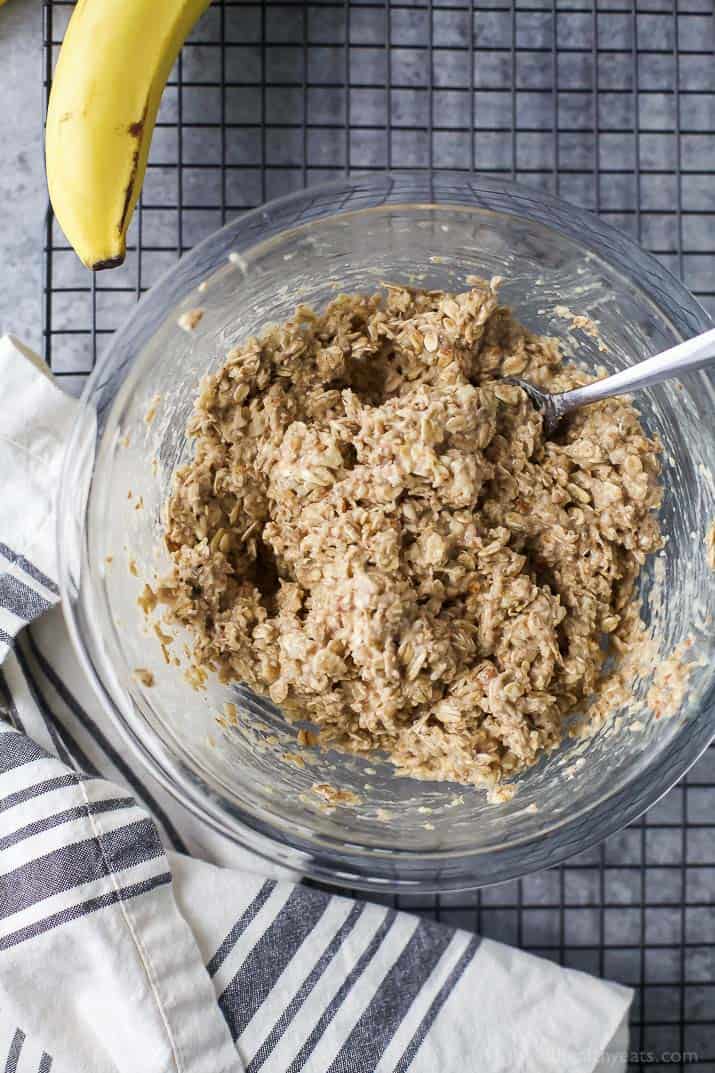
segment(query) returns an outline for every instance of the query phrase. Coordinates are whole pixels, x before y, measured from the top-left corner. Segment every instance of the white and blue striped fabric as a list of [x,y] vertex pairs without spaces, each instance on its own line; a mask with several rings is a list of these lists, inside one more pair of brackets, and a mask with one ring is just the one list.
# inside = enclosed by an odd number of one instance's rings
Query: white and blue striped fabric
[[72,652],[57,604],[53,541],[53,500],[63,448],[75,403],[60,392],[37,359],[8,337],[0,341],[0,377],[5,405],[0,431],[0,905],[0,1069],[8,1073],[169,1073],[507,1073],[588,1073],[624,1069],[627,1047],[625,1023],[632,992],[473,935],[390,909],[323,893],[294,882],[204,827],[126,760],[121,742],[97,705]]

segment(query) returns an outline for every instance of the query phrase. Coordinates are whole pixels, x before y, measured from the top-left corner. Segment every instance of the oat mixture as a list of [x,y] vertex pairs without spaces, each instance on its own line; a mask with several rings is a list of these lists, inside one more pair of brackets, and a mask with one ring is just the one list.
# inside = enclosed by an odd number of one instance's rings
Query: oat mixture
[[269,695],[291,718],[311,721],[321,744],[363,754],[384,751],[402,774],[495,787],[560,743],[568,717],[597,693],[605,658],[626,646],[637,619],[632,601],[635,580],[647,555],[662,546],[655,510],[660,502],[658,446],[647,438],[630,403],[616,398],[580,410],[550,442],[543,438],[540,419],[521,390],[497,378],[517,374],[548,390],[562,390],[588,381],[576,367],[564,364],[556,341],[527,332],[498,301],[496,282],[475,281],[469,292],[456,294],[388,286],[385,294],[339,296],[321,314],[300,306],[290,321],[231,350],[221,371],[204,380],[189,428],[196,457],[178,473],[166,514],[166,543],[174,565],[156,593],[173,620],[193,632],[195,665]]

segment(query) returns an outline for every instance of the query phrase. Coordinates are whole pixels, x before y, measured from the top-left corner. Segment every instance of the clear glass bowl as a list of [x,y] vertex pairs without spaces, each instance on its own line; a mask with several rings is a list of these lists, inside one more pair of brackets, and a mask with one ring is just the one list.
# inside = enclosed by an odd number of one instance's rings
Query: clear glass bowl
[[[715,733],[713,646],[714,577],[706,562],[704,536],[715,515],[715,398],[712,381],[700,373],[639,396],[644,423],[664,441],[664,555],[645,569],[639,586],[645,614],[662,659],[690,635],[698,661],[678,714],[659,721],[642,710],[652,674],[638,683],[630,704],[589,741],[571,740],[520,778],[517,794],[508,804],[487,804],[483,790],[396,777],[388,763],[308,750],[297,763],[296,732],[273,706],[248,691],[210,681],[203,692],[193,691],[175,666],[167,666],[136,602],[144,582],[161,572],[160,512],[175,470],[191,453],[184,431],[200,376],[220,365],[230,345],[287,316],[299,301],[321,306],[338,291],[371,290],[384,279],[448,289],[464,288],[467,275],[504,276],[502,296],[530,328],[561,337],[587,366],[616,370],[709,326],[708,317],[678,281],[623,235],[573,207],[529,190],[479,176],[406,174],[350,179],[280,199],[235,221],[194,249],[140,302],[87,383],[69,448],[60,492],[59,551],[64,605],[72,636],[97,692],[139,760],[194,813],[238,842],[313,877],[354,888],[402,891],[451,891],[506,880],[555,863],[596,843],[646,809],[690,767]],[[598,319],[606,354],[586,335],[570,336],[568,323],[553,313],[557,303]],[[329,809],[310,788],[318,782],[353,791],[358,802]],[[240,726],[223,731],[215,720],[226,700],[239,704]],[[193,334],[176,326],[180,312],[199,306],[206,312]],[[152,670],[156,683],[148,689],[131,676],[137,666]]]

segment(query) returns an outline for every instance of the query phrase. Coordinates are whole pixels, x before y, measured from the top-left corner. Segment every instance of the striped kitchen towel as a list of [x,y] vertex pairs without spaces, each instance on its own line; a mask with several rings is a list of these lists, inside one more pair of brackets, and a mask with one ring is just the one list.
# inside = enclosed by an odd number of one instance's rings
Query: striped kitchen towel
[[40,362],[13,340],[0,339],[0,374],[5,410],[0,428],[0,716],[0,1068],[9,1073],[164,1073],[464,1073],[619,1070],[625,1067],[630,991],[479,937],[404,913],[304,887],[207,829],[125,759],[122,743],[92,695],[72,652],[57,604],[53,504],[62,451],[75,403],[58,389]]

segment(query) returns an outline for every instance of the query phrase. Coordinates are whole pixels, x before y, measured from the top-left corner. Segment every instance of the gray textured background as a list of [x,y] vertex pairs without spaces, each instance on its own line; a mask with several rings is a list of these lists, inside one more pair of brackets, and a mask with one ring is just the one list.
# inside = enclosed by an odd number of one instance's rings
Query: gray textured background
[[[227,0],[213,5],[195,32],[163,101],[141,209],[143,252],[137,253],[137,219],[125,267],[100,277],[93,299],[88,278],[53,227],[52,364],[70,390],[78,390],[96,355],[90,330],[92,302],[96,302],[98,351],[144,289],[187,248],[227,218],[270,197],[355,169],[416,166],[471,168],[511,176],[595,210],[642,241],[715,312],[715,44],[712,0],[682,0],[675,18],[671,0],[641,0],[637,11],[624,0],[598,0],[597,18],[587,0],[500,0],[472,7],[457,0],[394,0],[389,9],[372,0],[271,3],[269,7]],[[675,1070],[681,1065],[663,1060],[664,1051],[695,1051],[701,1061],[683,1067],[715,1073],[715,754],[712,747],[687,778],[637,824],[558,869],[473,895],[402,902],[406,906],[637,987],[631,1047],[653,1052],[657,1060],[634,1064],[633,1069]],[[0,12],[0,95],[4,108],[0,206],[2,295],[0,324],[39,346],[43,188],[40,148],[41,36],[39,0],[11,0]],[[53,4],[53,39],[59,42],[70,7]]]
[[46,197],[41,148],[42,67],[41,4],[36,0],[10,0],[0,11],[0,199],[0,332],[13,332],[39,350],[41,346],[41,280],[43,225]]

